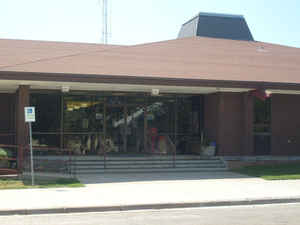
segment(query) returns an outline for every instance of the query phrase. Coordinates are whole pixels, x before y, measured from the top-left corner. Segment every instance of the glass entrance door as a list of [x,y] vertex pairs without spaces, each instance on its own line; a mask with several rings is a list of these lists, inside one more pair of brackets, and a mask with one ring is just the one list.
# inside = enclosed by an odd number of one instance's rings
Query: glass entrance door
[[109,153],[121,153],[126,151],[126,137],[125,133],[126,126],[125,115],[124,106],[112,106],[108,105],[106,108],[105,120],[106,124],[105,137],[106,152]]
[[147,116],[146,120],[147,124],[147,129],[146,133],[148,137],[147,138],[147,149],[150,154],[159,155],[169,155],[174,154],[175,148],[175,120],[176,122],[175,113],[175,98],[150,97],[147,108]]
[[133,155],[144,151],[144,108],[134,105],[129,105],[126,104],[122,105],[115,105],[117,106],[107,105],[106,108],[105,118],[106,126],[105,138],[107,149],[107,153],[116,154],[124,154],[124,153]]
[[127,105],[125,108],[125,112],[127,120],[126,125],[127,125],[126,132],[127,141],[126,144],[126,151],[133,154],[144,153],[145,153],[144,144],[144,127],[145,123],[144,118],[144,108],[143,106],[133,105]]
[[61,133],[62,143],[63,148],[68,149],[72,149],[74,155],[95,155],[101,153],[101,147],[100,147],[103,131],[103,117],[104,103],[103,98],[92,96],[71,95],[63,97],[63,103],[64,107],[62,124],[63,126],[63,133]]
[[39,117],[33,125],[33,129],[34,143],[36,146],[56,148],[63,151],[58,154],[67,154],[65,150],[75,155],[101,155],[105,152],[109,153],[116,153],[128,155],[161,155],[182,154],[193,154],[190,150],[190,143],[195,141],[189,137],[199,136],[203,128],[203,115],[203,103],[198,106],[199,96],[184,95],[180,96],[162,94],[159,96],[150,96],[145,93],[100,93],[94,94],[86,92],[76,92],[68,94],[37,93],[31,94],[31,102],[36,108]]

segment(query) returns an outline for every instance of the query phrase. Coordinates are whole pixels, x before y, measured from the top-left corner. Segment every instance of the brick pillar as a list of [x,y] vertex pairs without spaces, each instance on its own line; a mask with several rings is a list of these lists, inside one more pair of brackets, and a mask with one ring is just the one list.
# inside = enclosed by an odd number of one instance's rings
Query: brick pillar
[[30,87],[26,85],[21,85],[17,91],[16,95],[17,99],[17,105],[16,110],[17,108],[16,129],[17,136],[18,154],[18,170],[22,170],[23,166],[24,152],[24,147],[29,145],[28,131],[28,126],[25,122],[25,118],[24,107],[29,106],[29,91]]
[[244,93],[243,99],[244,119],[244,128],[243,147],[243,155],[253,155],[254,149],[254,140],[253,129],[254,129],[253,125],[254,121],[253,122],[254,116],[254,103],[253,96],[250,94],[252,93],[246,92],[248,93]]

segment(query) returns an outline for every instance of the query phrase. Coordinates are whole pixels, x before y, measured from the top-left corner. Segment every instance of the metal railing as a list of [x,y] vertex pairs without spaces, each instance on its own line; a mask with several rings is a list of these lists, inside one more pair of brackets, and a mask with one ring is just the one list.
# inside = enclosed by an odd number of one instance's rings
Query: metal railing
[[176,145],[174,144],[169,136],[170,135],[166,135],[166,138],[171,148],[173,159],[173,166],[175,169],[176,165]]
[[[42,172],[52,172],[67,173],[71,175],[76,171],[72,168],[73,162],[73,155],[71,149],[63,149],[51,147],[41,147],[33,146],[34,162],[35,170],[39,170]],[[5,160],[10,162],[8,167],[2,169],[13,169],[19,173],[23,173],[27,169],[30,159],[30,155],[29,146],[15,145],[0,144],[0,148],[1,148],[7,152],[14,152],[10,156],[0,157],[0,160]],[[52,159],[48,158],[49,154],[55,152],[51,155],[58,155],[57,152],[67,157],[65,157],[59,160]],[[39,152],[45,152],[41,155],[36,154]]]
[[[43,147],[33,146],[33,153],[34,157],[35,169],[41,172],[52,172],[68,174],[72,176],[77,171],[73,169],[74,164],[73,163],[73,157],[72,150],[70,149],[64,149],[53,147]],[[29,161],[28,158],[30,154],[29,153],[29,147],[28,145],[25,149],[25,155],[26,157],[24,161]],[[66,156],[60,159],[50,158],[50,157],[54,155],[55,156]],[[39,153],[43,152],[43,154],[41,155],[37,155],[38,151]],[[43,165],[40,164],[42,163]]]
[[[76,176],[77,160],[84,156],[83,154],[78,154],[76,150],[71,148],[46,147],[42,146],[33,146],[34,163],[36,171],[47,172],[69,173],[72,176]],[[144,149],[144,152],[137,152],[135,156],[139,157],[138,153],[142,157],[146,155],[153,156],[157,159],[160,157],[165,161],[167,160],[170,166],[176,169],[177,153],[177,147],[170,136],[166,134],[158,134],[156,138],[155,148],[156,148],[154,152],[152,152],[151,148],[154,143],[150,142],[151,138],[146,138],[148,139],[147,146],[148,149]],[[20,173],[21,172],[28,168],[28,165],[30,161],[30,155],[29,146],[13,145],[1,145],[0,143],[0,148],[14,148],[15,150],[14,156],[7,159],[16,162]],[[105,169],[109,168],[110,159],[108,159],[109,151],[110,152],[108,144],[103,140],[97,147],[96,152],[103,164]],[[122,154],[116,154],[117,157],[124,155]],[[126,153],[123,154],[126,156]],[[24,165],[22,164],[24,161]]]
[[18,165],[17,160],[17,155],[18,151],[17,150],[17,146],[15,145],[0,144],[0,148],[4,149],[7,152],[5,153],[9,152],[6,150],[9,150],[10,154],[8,154],[5,156],[0,156],[0,161],[2,161],[2,168],[0,168],[0,169],[8,171],[9,170],[10,172],[17,173],[17,169]]

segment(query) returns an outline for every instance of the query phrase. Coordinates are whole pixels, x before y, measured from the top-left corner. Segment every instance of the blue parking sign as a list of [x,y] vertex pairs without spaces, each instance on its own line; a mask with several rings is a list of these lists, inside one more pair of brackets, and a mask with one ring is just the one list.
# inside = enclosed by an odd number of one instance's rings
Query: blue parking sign
[[33,107],[25,107],[25,122],[35,122],[35,108]]

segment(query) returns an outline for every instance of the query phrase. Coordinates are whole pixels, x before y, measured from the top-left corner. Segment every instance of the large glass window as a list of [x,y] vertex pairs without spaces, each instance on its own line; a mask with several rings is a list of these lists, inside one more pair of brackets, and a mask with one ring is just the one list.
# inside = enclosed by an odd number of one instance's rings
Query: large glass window
[[107,146],[107,151],[109,151],[109,154],[118,154],[122,153],[131,154],[146,152],[144,147],[145,145],[144,140],[144,118],[145,110],[144,110],[147,98],[143,95],[138,96],[132,94],[128,94],[125,96],[117,98],[115,98],[120,100],[120,104],[115,104],[114,101],[112,105],[111,97],[106,98],[108,99],[106,106],[105,117],[106,124],[105,135]]
[[264,101],[260,99],[256,98],[254,100],[254,132],[270,132],[271,114],[271,98],[269,98]]
[[85,95],[74,95],[72,96],[64,96],[63,100],[64,106],[63,128],[64,132],[64,148],[70,148],[74,150],[75,154],[93,154],[97,153],[100,149],[101,139],[103,131],[104,123],[104,103],[105,99],[104,97],[100,97]]
[[187,135],[191,136],[193,132],[193,126],[192,128],[193,122],[193,118],[194,116],[192,110],[192,102],[190,98],[178,98],[178,104],[177,108],[178,112],[177,118],[178,117],[177,127],[178,125],[177,131],[178,135]]
[[32,94],[31,97],[31,105],[35,107],[36,115],[36,121],[32,125],[33,132],[58,132],[60,131],[61,103],[61,97],[59,94],[55,94],[51,93],[53,94]]
[[139,103],[141,104],[135,105],[128,105],[125,110],[126,110],[127,124],[126,122],[127,127],[126,131],[127,139],[127,151],[130,152],[138,153],[142,152],[146,152],[146,150],[144,144],[144,127],[145,123],[144,118],[144,111],[145,113],[143,102]]
[[92,125],[91,120],[93,120],[93,109],[94,109],[92,100],[90,96],[65,96],[63,100],[64,102],[64,132],[85,132],[89,131]]
[[75,155],[94,154],[102,154],[105,148],[109,154],[116,153],[128,153],[173,154],[175,148],[180,149],[187,149],[183,152],[189,154],[187,144],[190,140],[190,137],[199,136],[200,126],[200,108],[198,98],[193,98],[193,96],[177,96],[172,95],[154,96],[150,96],[145,94],[127,93],[100,93],[92,94],[82,93],[70,94],[53,93],[49,94],[31,94],[31,105],[36,106],[36,121],[33,125],[33,131],[34,145],[48,147],[55,147],[67,149],[71,149]]
[[61,111],[61,98],[60,94],[52,93],[47,94],[31,94],[30,104],[35,107],[36,113],[36,121],[32,123],[33,137],[33,146],[54,147],[60,147],[60,143]]
[[148,102],[146,112],[147,129],[145,130],[147,138],[147,148],[148,152],[155,154],[172,154],[176,149],[172,147],[172,143],[175,143],[175,107],[176,101],[175,97],[169,96],[171,97],[156,97],[150,96]]
[[270,154],[271,148],[271,98],[269,98],[264,101],[260,99],[256,98],[254,100],[254,154],[257,155],[266,155]]
[[5,94],[0,93],[0,109],[1,107],[0,114],[0,144],[14,144],[15,142],[15,110],[15,96],[12,94]]
[[111,152],[109,153],[120,152],[125,152],[126,150],[125,141],[126,143],[125,137],[126,139],[125,126],[125,120],[124,107],[122,106],[108,106],[106,109],[106,117],[105,115],[106,123],[106,139],[108,144],[108,148],[107,151]]
[[148,129],[150,130],[152,129],[156,129],[158,134],[160,134],[173,135],[174,133],[175,117],[174,118],[175,106],[175,98],[150,97],[147,109],[147,115]]
[[178,98],[177,103],[178,112],[177,116],[178,118],[177,124],[178,126],[177,131],[178,131],[177,144],[178,154],[192,154],[192,149],[191,144],[199,143],[200,145],[201,139],[200,141],[201,132],[203,129],[203,104],[201,96],[182,96]]

